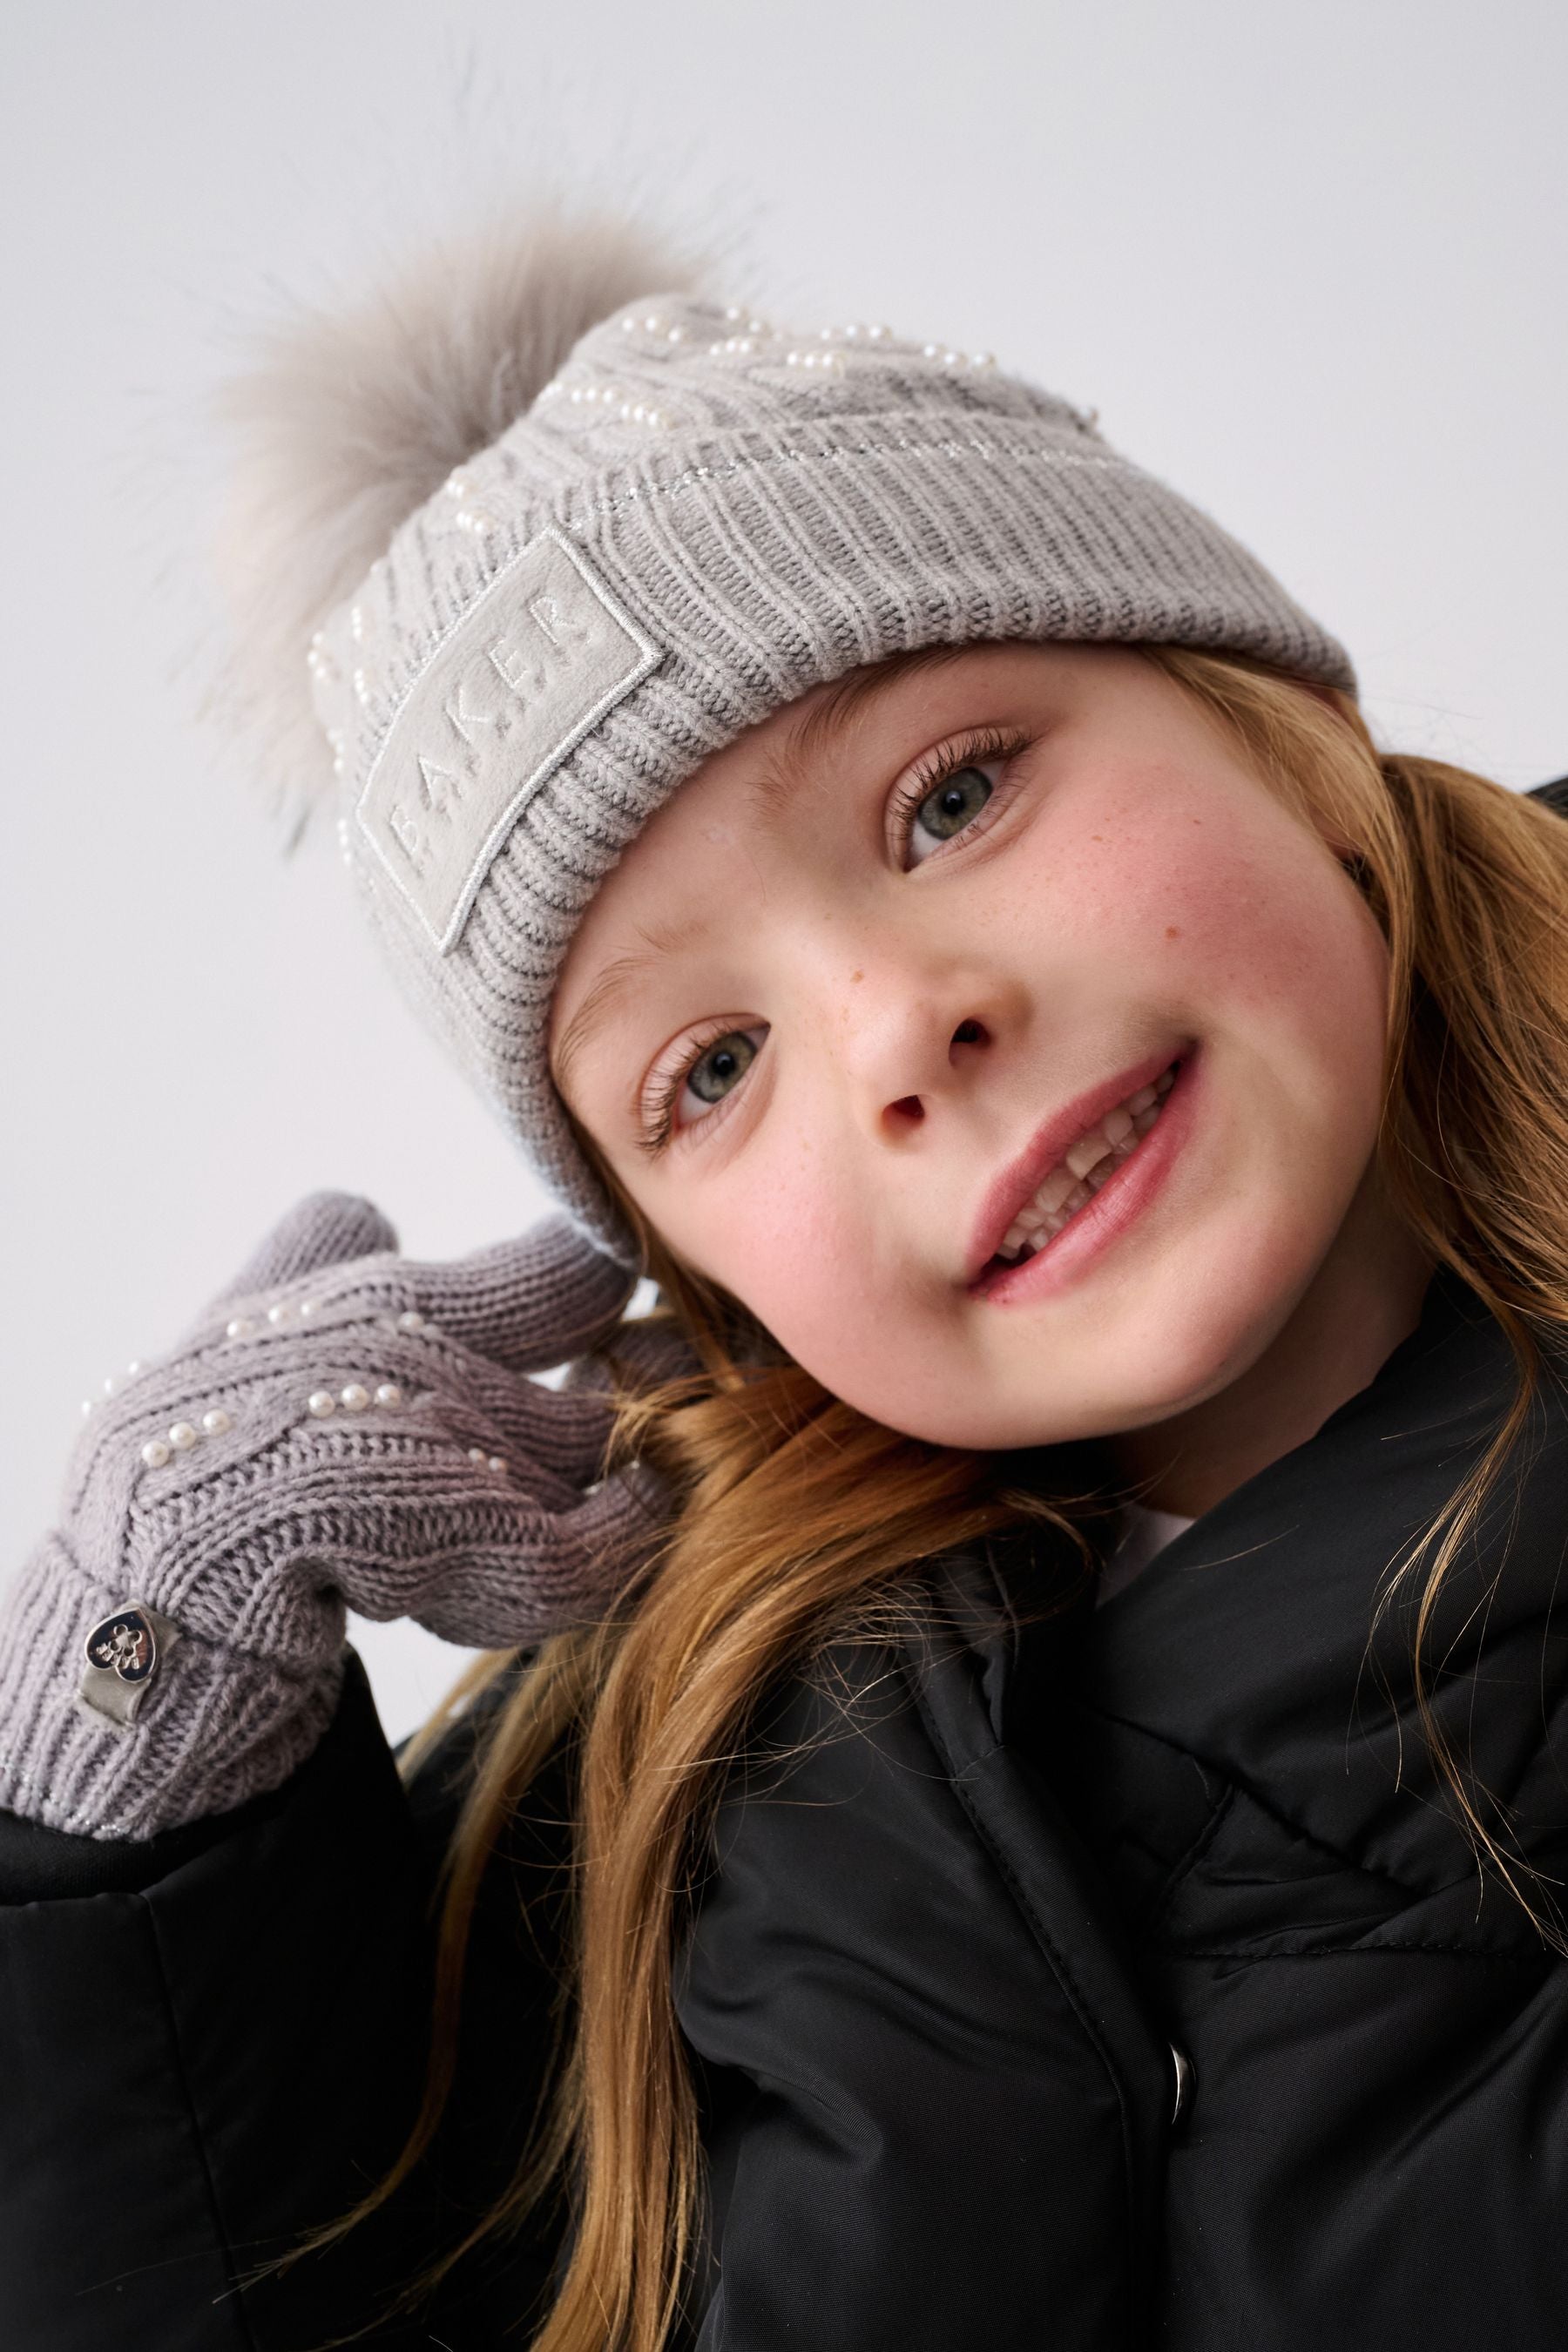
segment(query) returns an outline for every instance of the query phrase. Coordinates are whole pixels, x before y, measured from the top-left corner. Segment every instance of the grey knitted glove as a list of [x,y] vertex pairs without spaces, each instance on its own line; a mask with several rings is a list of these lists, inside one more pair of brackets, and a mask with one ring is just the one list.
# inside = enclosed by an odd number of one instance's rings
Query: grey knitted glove
[[454,1265],[417,1265],[399,1258],[391,1227],[369,1202],[329,1192],[302,1202],[178,1348],[93,1410],[69,1471],[63,1524],[42,1542],[0,1605],[0,1805],[51,1826],[100,1836],[143,1837],[279,1786],[311,1749],[332,1715],[343,1672],[345,1606],[376,1620],[409,1615],[450,1642],[492,1648],[523,1643],[603,1612],[647,1555],[666,1513],[664,1490],[643,1467],[602,1478],[610,1419],[602,1381],[550,1390],[527,1375],[578,1356],[616,1325],[634,1278],[580,1238],[563,1217]]

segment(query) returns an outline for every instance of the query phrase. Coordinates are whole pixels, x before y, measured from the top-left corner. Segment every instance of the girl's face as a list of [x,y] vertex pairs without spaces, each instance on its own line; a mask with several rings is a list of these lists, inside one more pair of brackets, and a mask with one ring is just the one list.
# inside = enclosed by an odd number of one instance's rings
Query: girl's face
[[558,1086],[630,1196],[679,1255],[740,1299],[796,1361],[840,1398],[891,1428],[940,1444],[984,1448],[1043,1445],[1149,1426],[1215,1395],[1257,1362],[1324,1265],[1373,1159],[1382,1091],[1387,956],[1377,925],[1326,842],[1277,803],[1208,714],[1152,664],[1120,646],[977,646],[816,690],[711,758],[647,825],[598,893],[574,939],[552,1010],[552,1057]]

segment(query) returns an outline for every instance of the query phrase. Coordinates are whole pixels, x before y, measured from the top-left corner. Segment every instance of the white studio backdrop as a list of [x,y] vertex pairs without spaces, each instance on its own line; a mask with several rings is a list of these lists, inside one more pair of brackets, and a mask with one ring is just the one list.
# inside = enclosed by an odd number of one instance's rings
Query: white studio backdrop
[[[411,1024],[359,931],[326,826],[290,859],[234,754],[197,722],[192,647],[208,624],[200,554],[216,460],[204,401],[232,359],[231,335],[284,290],[319,299],[542,172],[563,189],[652,199],[677,226],[723,237],[739,296],[805,326],[859,316],[974,347],[1098,410],[1108,438],[1219,517],[1350,646],[1382,739],[1469,763],[1517,788],[1568,770],[1568,489],[1561,449],[1568,359],[1568,181],[1561,167],[1568,16],[1554,0],[1323,0],[1308,11],[1235,0],[1063,5],[1063,0],[793,0],[787,10],[699,0],[563,10],[529,0],[16,1],[0,23],[0,164],[11,328],[5,381],[3,627],[11,757],[4,887],[4,1579],[51,1517],[81,1398],[106,1372],[166,1344],[285,1206],[323,1183],[371,1193],[417,1255],[456,1255],[529,1223],[543,1206],[500,1131]],[[452,1677],[459,1654],[402,1625],[359,1634],[389,1732],[408,1730]]]

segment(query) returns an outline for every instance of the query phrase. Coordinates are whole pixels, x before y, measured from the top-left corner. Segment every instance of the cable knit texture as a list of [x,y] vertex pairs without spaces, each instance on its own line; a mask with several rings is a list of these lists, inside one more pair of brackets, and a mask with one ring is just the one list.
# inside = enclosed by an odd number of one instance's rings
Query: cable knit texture
[[1247,551],[1205,514],[1116,452],[1077,408],[972,356],[864,328],[803,336],[703,301],[667,295],[622,309],[585,333],[523,415],[414,513],[310,646],[312,691],[342,786],[341,841],[372,923],[406,992],[488,1096],[551,1189],[605,1247],[631,1261],[632,1241],[575,1147],[546,1066],[547,1015],[561,964],[584,908],[629,841],[704,758],[811,688],[907,648],[986,639],[1138,641],[1238,650],[1353,692],[1348,656]]
[[[0,1608],[0,1805],[55,1828],[139,1839],[279,1786],[312,1748],[332,1714],[342,1681],[346,1607],[380,1621],[407,1615],[456,1643],[508,1648],[604,1612],[657,1538],[664,1497],[647,1471],[603,1476],[610,1419],[603,1380],[550,1389],[529,1376],[585,1351],[615,1327],[632,1285],[625,1270],[587,1245],[564,1216],[449,1266],[400,1259],[390,1226],[369,1202],[329,1192],[302,1202],[180,1346],[95,1409],[72,1461],[61,1525],[38,1547]],[[114,1725],[79,1701],[89,1631],[131,1603],[158,1611],[180,1630],[131,1725]],[[657,1364],[645,1341],[642,1371],[684,1368]]]

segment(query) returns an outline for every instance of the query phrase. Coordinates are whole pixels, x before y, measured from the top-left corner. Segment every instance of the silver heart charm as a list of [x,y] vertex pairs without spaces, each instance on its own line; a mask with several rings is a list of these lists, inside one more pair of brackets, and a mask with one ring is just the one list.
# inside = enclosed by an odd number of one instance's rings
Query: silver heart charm
[[129,1601],[97,1623],[86,1636],[84,1649],[87,1663],[78,1699],[98,1720],[125,1730],[132,1724],[149,1687],[181,1633],[174,1622],[142,1603]]

